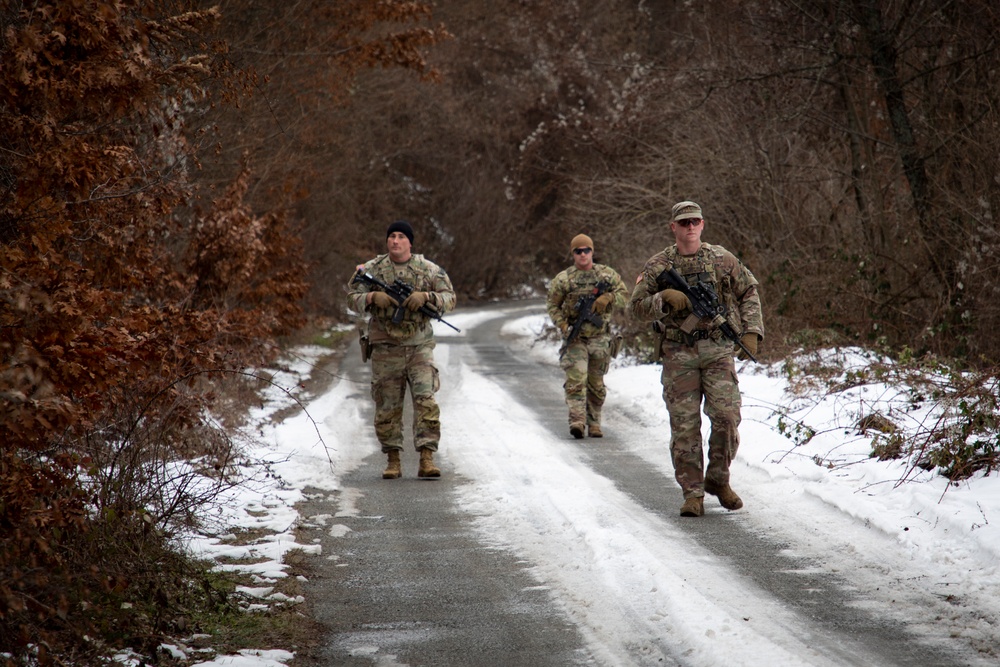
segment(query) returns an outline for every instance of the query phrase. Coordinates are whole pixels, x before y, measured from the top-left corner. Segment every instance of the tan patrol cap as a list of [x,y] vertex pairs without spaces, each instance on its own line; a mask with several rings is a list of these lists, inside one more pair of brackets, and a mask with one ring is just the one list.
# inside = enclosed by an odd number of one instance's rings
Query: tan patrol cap
[[673,206],[672,211],[672,221],[676,221],[695,218],[698,219],[703,219],[702,209],[698,204],[692,201],[681,201]]

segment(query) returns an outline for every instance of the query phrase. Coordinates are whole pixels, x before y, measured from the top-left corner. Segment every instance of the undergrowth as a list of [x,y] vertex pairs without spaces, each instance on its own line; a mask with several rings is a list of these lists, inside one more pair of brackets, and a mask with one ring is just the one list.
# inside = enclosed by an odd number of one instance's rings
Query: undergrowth
[[[989,475],[1000,467],[1000,372],[995,368],[971,371],[932,356],[916,357],[906,350],[890,356],[873,352],[854,350],[857,360],[847,363],[840,352],[827,351],[792,355],[780,366],[792,395],[829,398],[847,394],[861,387],[878,387],[877,395],[892,398],[870,406],[858,414],[853,426],[857,433],[871,435],[871,457],[881,460],[905,460],[908,465],[903,479],[911,477],[917,470],[936,471],[954,483],[977,474]],[[805,444],[817,433],[816,427],[782,412],[778,416],[778,430],[797,445]]]

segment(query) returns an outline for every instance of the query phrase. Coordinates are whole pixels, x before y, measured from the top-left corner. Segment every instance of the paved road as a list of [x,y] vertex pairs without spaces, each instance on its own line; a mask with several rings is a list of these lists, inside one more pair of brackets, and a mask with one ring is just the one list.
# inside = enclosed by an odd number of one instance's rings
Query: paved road
[[[481,542],[464,510],[456,504],[454,489],[463,482],[462,471],[454,469],[446,456],[439,457],[444,476],[439,480],[419,480],[413,476],[417,463],[411,448],[404,456],[404,479],[384,482],[379,476],[385,459],[374,453],[342,479],[343,488],[351,490],[350,512],[344,512],[345,499],[317,496],[300,508],[305,516],[342,513],[335,521],[351,530],[334,542],[325,526],[304,537],[324,541],[324,553],[336,555],[319,566],[306,588],[318,621],[328,629],[318,656],[320,665],[562,666],[603,664],[589,649],[583,633],[573,625],[560,602],[528,573],[534,564]],[[813,654],[842,665],[957,665],[956,658],[919,643],[905,628],[849,593],[850,586],[785,553],[783,545],[735,520],[738,514],[711,513],[696,522],[676,516],[679,500],[672,480],[650,467],[611,434],[583,455],[588,467],[605,477],[647,511],[670,522],[773,597],[801,621],[789,631],[802,633]],[[441,338],[438,346],[449,346],[442,375],[446,383],[450,368],[462,363],[510,388],[555,438],[568,439],[558,371],[514,354],[499,334],[503,319],[499,316],[467,330],[462,337]],[[337,373],[358,382],[358,392],[352,398],[370,422],[367,372],[350,353]],[[655,639],[660,650],[654,664],[691,664],[664,637]],[[761,664],[746,655],[745,665]],[[653,664],[637,656],[634,664]]]

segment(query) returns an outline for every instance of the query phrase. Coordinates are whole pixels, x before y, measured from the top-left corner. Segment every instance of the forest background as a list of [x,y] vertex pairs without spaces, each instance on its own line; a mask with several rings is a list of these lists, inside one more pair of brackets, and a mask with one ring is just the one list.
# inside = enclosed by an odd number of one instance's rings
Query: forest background
[[[774,359],[799,346],[863,345],[950,375],[967,416],[964,431],[940,439],[951,458],[939,460],[951,475],[993,470],[997,458],[996,389],[1000,356],[1000,232],[993,212],[1000,204],[1000,11],[994,3],[909,0],[612,1],[306,0],[279,3],[248,0],[6,0],[0,6],[0,561],[0,650],[10,660],[93,660],[125,645],[153,655],[164,636],[190,626],[192,611],[226,605],[215,584],[171,546],[170,537],[225,485],[240,448],[228,436],[224,407],[254,386],[247,370],[273,359],[284,339],[323,324],[348,321],[343,290],[357,264],[384,250],[384,229],[394,219],[409,219],[416,230],[415,249],[447,269],[462,302],[524,297],[569,264],[568,240],[581,231],[595,239],[596,259],[631,279],[649,256],[670,243],[667,215],[673,202],[692,198],[705,208],[707,242],[720,243],[745,261],[760,280],[768,334],[761,354]],[[631,353],[643,358],[651,348],[647,332],[622,318]]]

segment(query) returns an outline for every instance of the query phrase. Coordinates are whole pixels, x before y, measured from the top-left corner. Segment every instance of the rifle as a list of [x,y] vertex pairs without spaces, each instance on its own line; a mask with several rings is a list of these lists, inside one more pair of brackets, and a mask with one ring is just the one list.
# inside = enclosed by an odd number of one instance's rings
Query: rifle
[[689,318],[681,326],[682,331],[689,334],[699,320],[708,320],[711,326],[718,329],[729,339],[739,346],[750,359],[757,363],[756,357],[743,345],[740,337],[724,318],[727,312],[725,305],[721,304],[711,284],[701,281],[692,286],[672,267],[660,273],[656,280],[658,290],[673,288],[678,290],[685,294],[691,302],[694,319]]
[[[392,316],[392,323],[399,324],[402,320],[406,310],[402,305],[405,300],[415,290],[412,286],[397,278],[391,286],[366,272],[363,268],[359,268],[352,280],[352,284],[361,282],[371,288],[383,291],[397,301],[398,305]],[[460,329],[445,321],[440,313],[425,304],[419,308],[419,312],[432,319],[436,320],[458,332]]]
[[589,322],[599,328],[603,327],[603,319],[597,314],[592,311],[593,302],[602,294],[608,291],[612,287],[606,280],[597,283],[591,291],[580,296],[575,306],[578,315],[561,348],[559,357],[562,358],[567,348],[577,338],[584,322]]

